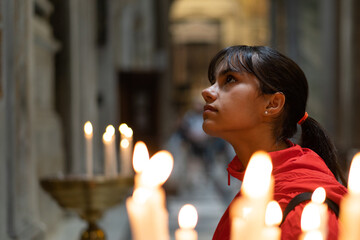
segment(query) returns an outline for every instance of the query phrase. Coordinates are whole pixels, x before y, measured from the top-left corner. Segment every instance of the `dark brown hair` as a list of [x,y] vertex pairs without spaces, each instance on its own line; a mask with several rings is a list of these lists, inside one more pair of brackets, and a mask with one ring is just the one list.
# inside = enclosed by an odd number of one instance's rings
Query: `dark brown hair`
[[[272,94],[278,92],[282,92],[285,96],[285,101],[284,110],[280,117],[275,124],[274,133],[278,141],[286,140],[294,136],[297,130],[297,123],[303,116],[305,112],[308,95],[308,84],[304,73],[298,65],[292,60],[284,55],[273,49],[265,46],[250,46],[240,45],[238,46],[233,46],[223,49],[215,55],[209,65],[208,74],[209,80],[212,84],[215,80],[218,68],[225,67],[232,71],[240,72],[245,71],[256,76],[260,85],[260,89],[263,94]],[[339,165],[335,146],[324,130],[318,122],[309,116],[301,126],[302,132],[300,145],[305,148],[309,148],[316,152],[321,157],[322,157],[329,168],[336,178],[346,185],[346,181]]]

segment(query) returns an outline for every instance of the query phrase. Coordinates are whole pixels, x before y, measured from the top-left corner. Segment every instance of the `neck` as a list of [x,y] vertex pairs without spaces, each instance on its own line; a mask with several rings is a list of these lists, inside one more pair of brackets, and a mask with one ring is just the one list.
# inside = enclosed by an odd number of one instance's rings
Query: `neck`
[[240,160],[244,167],[246,167],[253,153],[260,150],[267,152],[270,152],[282,150],[287,148],[288,144],[284,141],[278,142],[274,139],[264,138],[266,137],[262,137],[249,141],[249,139],[244,140],[240,139],[236,139],[232,141],[228,141],[233,147],[236,154],[239,160]]

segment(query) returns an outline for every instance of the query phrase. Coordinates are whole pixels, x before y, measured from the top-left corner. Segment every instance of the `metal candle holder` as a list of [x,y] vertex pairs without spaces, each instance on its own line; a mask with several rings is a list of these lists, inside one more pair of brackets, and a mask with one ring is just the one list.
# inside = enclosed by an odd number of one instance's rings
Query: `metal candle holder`
[[80,240],[105,240],[105,233],[96,223],[101,217],[104,212],[111,207],[121,203],[129,193],[134,183],[133,177],[126,177],[118,176],[114,177],[96,176],[90,178],[70,176],[66,177],[57,178],[53,177],[40,179],[40,183],[43,189],[47,191],[56,201],[61,207],[74,210],[78,215],[88,223],[88,228],[83,231]]

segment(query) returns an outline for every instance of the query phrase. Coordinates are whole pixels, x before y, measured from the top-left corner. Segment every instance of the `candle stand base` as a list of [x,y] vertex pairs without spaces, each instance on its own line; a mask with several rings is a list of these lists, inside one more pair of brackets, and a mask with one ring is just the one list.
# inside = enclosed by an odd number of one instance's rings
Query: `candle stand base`
[[101,228],[100,229],[96,223],[89,223],[88,226],[88,228],[82,232],[81,236],[81,240],[106,240],[105,234],[103,230]]
[[88,227],[81,235],[81,240],[105,240],[105,233],[96,223],[107,209],[121,203],[130,193],[134,183],[133,177],[123,177],[119,176],[113,177],[96,176],[91,178],[79,177],[72,177],[55,178],[44,178],[39,181],[41,185],[55,200],[61,207],[73,210],[83,219],[88,223]]

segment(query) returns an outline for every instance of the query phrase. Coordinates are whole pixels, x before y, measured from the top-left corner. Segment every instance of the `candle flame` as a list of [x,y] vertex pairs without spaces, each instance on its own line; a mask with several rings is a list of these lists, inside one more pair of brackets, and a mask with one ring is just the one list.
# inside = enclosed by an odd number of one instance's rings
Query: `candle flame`
[[112,136],[109,132],[105,132],[103,135],[103,140],[106,142],[110,142],[112,140]]
[[115,129],[112,125],[108,125],[106,128],[106,132],[108,132],[112,137],[115,133]]
[[135,145],[134,149],[133,158],[133,167],[136,173],[141,173],[149,162],[149,155],[147,147],[145,143],[141,141],[138,141]]
[[124,140],[121,140],[120,144],[122,148],[126,148],[124,149],[128,148],[130,143],[129,142],[127,139],[122,139]]
[[280,224],[282,220],[282,211],[278,202],[274,201],[270,201],[267,206],[266,208],[265,217],[265,222],[266,226],[275,226]]
[[196,209],[193,205],[189,204],[186,204],[180,209],[178,217],[178,221],[180,228],[185,229],[194,229],[197,223],[198,219],[198,214]]
[[318,187],[313,193],[311,199],[314,202],[320,204],[324,203],[324,202],[326,198],[326,192],[324,188],[322,187]]
[[121,134],[124,134],[128,128],[129,128],[127,124],[123,123],[119,126],[119,130]]
[[131,128],[127,128],[125,132],[124,131],[124,135],[128,138],[131,138],[133,135],[133,130]]
[[309,231],[318,229],[320,226],[320,221],[321,223],[320,216],[320,210],[318,205],[311,202],[304,207],[301,217],[301,227],[302,231]]
[[153,187],[162,185],[168,178],[170,175],[173,168],[174,161],[172,155],[167,151],[163,150],[158,152],[153,156],[152,156],[147,167],[143,170],[142,175],[142,182],[146,185]]
[[242,190],[244,194],[251,198],[258,198],[266,195],[269,190],[271,182],[272,163],[270,157],[267,153],[262,151],[258,151],[253,154],[248,164],[245,174],[243,182]]
[[93,129],[92,125],[90,121],[87,121],[84,125],[84,131],[86,135],[92,135]]
[[354,156],[354,157],[351,163],[350,169],[349,171],[348,188],[351,193],[356,194],[360,194],[360,152]]

